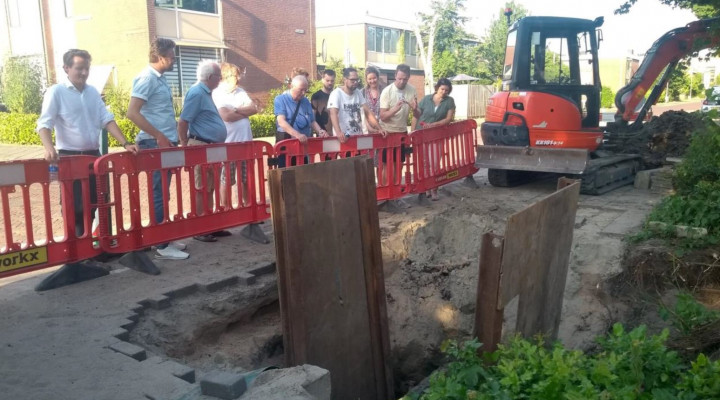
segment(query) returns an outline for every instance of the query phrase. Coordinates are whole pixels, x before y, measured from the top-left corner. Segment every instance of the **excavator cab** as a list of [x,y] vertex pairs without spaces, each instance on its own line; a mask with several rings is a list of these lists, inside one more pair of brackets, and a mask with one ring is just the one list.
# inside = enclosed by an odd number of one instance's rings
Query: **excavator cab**
[[[554,17],[526,17],[516,22],[509,30],[502,80],[502,92],[496,94],[489,102],[485,123],[481,129],[484,143],[514,146],[572,147],[594,150],[597,146],[601,86],[598,69],[598,43],[596,30],[603,22],[602,17],[592,21],[583,19]],[[583,135],[583,130],[594,130],[593,135]]]

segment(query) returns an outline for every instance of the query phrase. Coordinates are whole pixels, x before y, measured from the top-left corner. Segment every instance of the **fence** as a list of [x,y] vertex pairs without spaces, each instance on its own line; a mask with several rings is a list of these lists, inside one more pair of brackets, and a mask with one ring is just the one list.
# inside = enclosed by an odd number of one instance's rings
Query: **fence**
[[[476,122],[468,119],[442,127],[425,129],[408,134],[372,135],[355,136],[342,143],[335,138],[310,138],[305,145],[294,139],[279,142],[273,147],[263,141],[145,150],[135,155],[126,152],[109,154],[98,158],[83,156],[62,158],[59,163],[59,183],[50,182],[47,162],[39,160],[0,163],[0,203],[3,219],[0,238],[0,277],[87,259],[105,252],[112,253],[128,252],[179,239],[237,226],[262,222],[270,218],[266,187],[267,169],[284,165],[291,166],[365,155],[376,160],[377,201],[398,199],[408,194],[420,193],[475,173]],[[97,207],[99,228],[95,238],[91,233],[93,212],[86,212],[79,220],[81,234],[76,236],[74,214],[81,203],[83,211]],[[97,177],[97,204],[91,204],[91,192],[95,189],[92,174]]]
[[[81,201],[83,210],[90,210],[90,179],[94,157],[86,156],[62,157],[58,163],[59,170],[57,182],[51,182],[48,170],[48,163],[43,160],[26,160],[0,163],[0,205],[2,209],[2,223],[0,229],[0,277],[9,276],[74,261],[86,259],[99,255],[102,251],[94,242],[91,234],[92,212],[85,212],[79,220],[83,228],[81,234],[77,235],[75,222],[76,200]],[[73,191],[81,194],[80,199],[74,199]],[[21,214],[12,211],[22,210]]]

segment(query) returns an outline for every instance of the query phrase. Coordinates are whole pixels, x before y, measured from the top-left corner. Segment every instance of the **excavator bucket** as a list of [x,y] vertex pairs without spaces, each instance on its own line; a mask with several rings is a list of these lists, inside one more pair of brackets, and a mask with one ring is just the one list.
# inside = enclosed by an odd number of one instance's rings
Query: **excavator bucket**
[[482,168],[524,171],[560,173],[569,174],[582,174],[588,166],[589,158],[589,151],[582,149],[566,149],[487,145],[478,145],[475,167]]

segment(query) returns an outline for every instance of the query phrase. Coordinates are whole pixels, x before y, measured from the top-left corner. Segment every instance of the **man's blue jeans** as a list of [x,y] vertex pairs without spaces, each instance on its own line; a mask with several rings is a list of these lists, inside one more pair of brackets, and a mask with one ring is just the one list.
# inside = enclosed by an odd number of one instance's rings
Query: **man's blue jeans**
[[[161,171],[153,171],[153,203],[156,223],[161,223],[164,219],[163,195],[162,178]],[[156,139],[145,139],[137,141],[138,149],[153,149],[158,148]],[[169,189],[172,175],[171,171],[167,171],[167,183],[164,189],[169,193]],[[161,249],[165,248],[169,244],[165,243],[156,246]]]

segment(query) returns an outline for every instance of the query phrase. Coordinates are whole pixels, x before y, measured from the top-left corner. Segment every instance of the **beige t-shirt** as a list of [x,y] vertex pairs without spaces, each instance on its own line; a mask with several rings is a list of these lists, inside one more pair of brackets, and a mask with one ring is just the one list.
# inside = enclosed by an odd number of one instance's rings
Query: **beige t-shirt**
[[[380,109],[389,109],[395,106],[403,97],[407,102],[411,102],[417,96],[415,88],[407,83],[406,87],[402,90],[399,90],[395,84],[391,84],[382,91],[380,98]],[[407,132],[407,126],[408,116],[411,111],[409,104],[404,104],[399,112],[387,121],[379,121],[382,128],[389,132]]]

